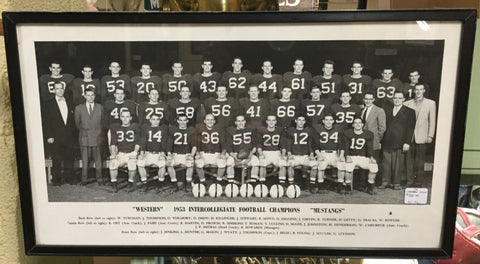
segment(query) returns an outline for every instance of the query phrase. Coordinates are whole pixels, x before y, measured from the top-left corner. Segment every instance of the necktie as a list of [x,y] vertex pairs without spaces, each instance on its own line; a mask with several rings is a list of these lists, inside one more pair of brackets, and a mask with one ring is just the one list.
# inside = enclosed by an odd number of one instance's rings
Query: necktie
[[89,116],[91,117],[93,113],[93,108],[92,104],[89,104]]
[[368,109],[370,107],[365,107],[365,108],[362,114],[362,117],[361,117],[363,121],[364,124],[366,121]]

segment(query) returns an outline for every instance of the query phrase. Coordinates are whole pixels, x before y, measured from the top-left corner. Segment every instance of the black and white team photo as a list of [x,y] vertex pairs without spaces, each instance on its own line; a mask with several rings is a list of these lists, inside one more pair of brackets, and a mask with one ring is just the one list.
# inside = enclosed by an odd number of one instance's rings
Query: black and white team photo
[[434,164],[437,109],[439,100],[444,41],[357,40],[353,41],[206,41],[124,42],[35,42],[38,77],[38,87],[43,131],[38,131],[38,140],[43,140],[48,198],[49,202],[115,202],[138,201],[259,202],[385,204],[403,204],[406,188],[425,188],[431,193]]

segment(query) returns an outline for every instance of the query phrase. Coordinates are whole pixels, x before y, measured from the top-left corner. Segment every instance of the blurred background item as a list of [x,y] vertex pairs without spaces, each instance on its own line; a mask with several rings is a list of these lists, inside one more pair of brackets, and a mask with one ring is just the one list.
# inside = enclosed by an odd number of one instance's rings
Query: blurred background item
[[[87,10],[90,11],[145,11],[144,7],[144,0],[87,0]],[[161,1],[163,0],[158,0]]]

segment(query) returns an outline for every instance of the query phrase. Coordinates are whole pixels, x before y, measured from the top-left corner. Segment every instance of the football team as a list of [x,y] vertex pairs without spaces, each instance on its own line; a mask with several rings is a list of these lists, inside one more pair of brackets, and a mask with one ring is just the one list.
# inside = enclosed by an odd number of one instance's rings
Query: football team
[[[66,182],[84,185],[94,184],[88,175],[88,168],[93,160],[98,185],[109,184],[114,193],[121,187],[117,183],[119,169],[125,169],[128,176],[128,191],[148,191],[154,178],[159,192],[185,190],[190,193],[195,184],[237,185],[298,186],[313,193],[323,193],[333,184],[326,184],[325,179],[333,183],[340,194],[351,193],[354,179],[368,193],[374,195],[378,189],[390,188],[398,191],[408,187],[424,187],[426,153],[434,139],[436,122],[436,102],[428,98],[430,86],[420,81],[420,72],[415,69],[410,70],[409,81],[404,83],[395,77],[392,67],[381,68],[379,78],[374,79],[362,73],[363,65],[359,62],[352,62],[350,72],[342,76],[335,73],[335,62],[328,60],[323,62],[322,74],[314,76],[304,69],[303,59],[296,59],[290,72],[275,74],[271,60],[262,61],[261,72],[256,74],[244,69],[242,59],[236,56],[232,63],[232,70],[221,73],[213,71],[214,66],[212,60],[204,59],[201,65],[202,73],[184,74],[182,62],[173,62],[170,73],[154,77],[151,65],[143,63],[135,77],[122,73],[120,62],[112,61],[108,68],[111,73],[96,80],[92,66],[84,65],[78,78],[63,72],[60,63],[52,62],[49,66],[50,73],[39,77],[39,89],[46,154],[52,161],[52,185],[60,185]],[[82,170],[80,179],[76,178],[73,170],[78,148]],[[109,171],[109,181],[103,175],[105,163]]]

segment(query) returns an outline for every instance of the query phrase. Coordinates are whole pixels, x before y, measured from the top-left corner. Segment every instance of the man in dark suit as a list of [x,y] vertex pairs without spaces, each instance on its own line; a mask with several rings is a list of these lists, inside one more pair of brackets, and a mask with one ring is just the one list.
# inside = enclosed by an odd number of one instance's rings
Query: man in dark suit
[[[55,82],[53,85],[55,96],[44,103],[42,116],[44,120],[44,135],[48,144],[51,146],[52,152],[52,184],[57,186],[62,184],[64,182],[77,183],[73,173],[73,167],[75,146],[76,130],[74,122],[74,107],[72,102],[65,98],[65,85],[61,82]],[[63,173],[62,170],[62,161],[63,163]]]
[[386,115],[387,129],[382,140],[383,150],[383,182],[381,188],[390,187],[396,190],[400,190],[402,177],[405,172],[406,167],[405,158],[405,154],[410,150],[410,146],[412,139],[415,126],[415,111],[403,105],[406,96],[400,91],[396,91],[393,96],[393,107],[387,108],[385,109]]
[[94,89],[86,88],[84,94],[86,102],[77,106],[75,109],[75,122],[76,126],[79,131],[79,142],[82,160],[82,173],[81,184],[86,185],[88,177],[88,168],[90,158],[92,157],[95,163],[96,177],[98,185],[103,185],[102,172],[101,146],[104,142],[103,123],[104,110],[102,105],[95,103],[95,93]]

